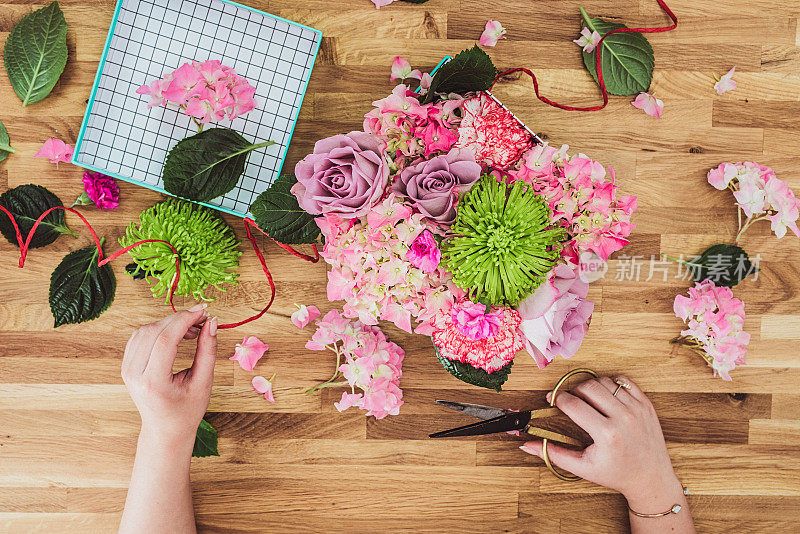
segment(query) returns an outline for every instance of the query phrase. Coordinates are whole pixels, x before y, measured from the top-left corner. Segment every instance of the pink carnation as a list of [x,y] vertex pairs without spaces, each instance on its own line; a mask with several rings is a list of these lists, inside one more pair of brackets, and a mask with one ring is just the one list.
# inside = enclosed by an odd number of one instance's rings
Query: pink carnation
[[489,167],[505,169],[515,164],[523,153],[533,144],[533,136],[514,116],[495,99],[484,92],[463,102],[463,116],[458,130],[459,136],[456,146],[468,148],[475,154],[476,160]]
[[119,187],[114,179],[101,173],[85,171],[82,179],[86,193],[90,200],[100,209],[116,209],[119,205]]
[[412,242],[411,246],[406,254],[406,259],[414,266],[427,273],[433,272],[438,268],[441,257],[441,252],[435,239],[430,231],[426,229]]
[[436,330],[433,334],[434,343],[437,347],[441,356],[451,360],[463,362],[491,373],[504,367],[512,361],[516,353],[523,348],[523,338],[517,331],[521,320],[519,314],[511,308],[500,308],[496,312],[501,319],[500,324],[495,334],[481,339],[472,339],[463,333],[460,323],[451,316],[447,319],[443,328]]
[[451,317],[460,333],[471,340],[480,340],[497,335],[502,321],[501,310],[489,313],[486,305],[467,300],[463,300],[455,304],[451,310]]

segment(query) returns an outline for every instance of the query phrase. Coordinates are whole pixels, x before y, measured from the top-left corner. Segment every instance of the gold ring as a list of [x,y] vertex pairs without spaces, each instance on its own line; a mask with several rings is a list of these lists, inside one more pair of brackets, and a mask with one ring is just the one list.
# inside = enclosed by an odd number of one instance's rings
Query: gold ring
[[618,386],[627,390],[631,390],[631,384],[628,383],[624,381],[619,378],[615,378],[614,381]]
[[[548,438],[542,438],[542,458],[546,465],[553,475],[562,480],[567,481],[574,481],[581,480],[581,477],[574,475],[566,475],[557,471],[550,461],[547,449],[548,442]],[[555,406],[556,395],[561,387],[568,379],[577,374],[588,374],[595,378],[598,378],[597,373],[589,369],[583,368],[573,370],[565,374],[556,384],[552,391],[550,402],[550,407]]]
[[618,384],[617,387],[612,396],[615,397],[616,397],[618,393],[623,387],[623,385],[622,384]]

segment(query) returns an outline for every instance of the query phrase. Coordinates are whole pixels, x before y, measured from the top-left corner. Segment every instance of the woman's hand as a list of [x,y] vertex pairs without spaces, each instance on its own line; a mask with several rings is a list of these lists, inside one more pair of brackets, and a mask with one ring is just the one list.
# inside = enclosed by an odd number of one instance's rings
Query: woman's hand
[[[170,445],[192,445],[199,424],[208,406],[213,378],[217,349],[217,318],[207,319],[206,305],[198,305],[186,311],[177,312],[157,322],[142,327],[134,331],[126,346],[122,366],[122,377],[142,418],[142,435]],[[193,365],[189,368],[173,374],[173,367],[179,342],[183,339],[197,338],[197,348]]]
[[[575,387],[571,393],[559,392],[556,398],[556,406],[589,434],[595,442],[582,451],[574,451],[548,443],[548,455],[553,464],[585,479],[618,491],[625,496],[631,509],[643,513],[657,513],[666,511],[676,504],[686,507],[681,485],[674,472],[666,447],[660,424],[653,406],[642,390],[627,378],[620,376],[617,380],[631,386],[628,390],[607,377],[586,381]],[[525,444],[522,449],[531,454],[542,456],[542,441],[533,441]]]

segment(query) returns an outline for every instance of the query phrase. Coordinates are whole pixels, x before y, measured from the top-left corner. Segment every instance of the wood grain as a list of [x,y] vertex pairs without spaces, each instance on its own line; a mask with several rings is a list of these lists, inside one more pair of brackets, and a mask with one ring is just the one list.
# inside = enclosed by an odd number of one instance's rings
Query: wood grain
[[[677,31],[649,36],[657,57],[652,90],[666,103],[663,118],[657,121],[632,108],[629,98],[613,97],[606,111],[568,114],[537,102],[528,79],[510,79],[498,85],[495,93],[535,131],[556,145],[565,143],[614,167],[623,192],[640,198],[631,245],[611,260],[607,276],[590,288],[596,310],[588,336],[576,357],[540,370],[522,353],[503,395],[459,383],[440,368],[428,341],[387,327],[388,335],[406,349],[403,382],[406,403],[398,416],[374,422],[353,411],[338,414],[332,404],[341,393],[331,389],[307,396],[301,391],[331,375],[333,360],[303,348],[310,331],[298,331],[287,321],[295,302],[332,308],[325,300],[325,266],[303,263],[260,238],[279,291],[268,315],[248,327],[222,332],[209,418],[220,430],[220,457],[194,461],[192,468],[198,524],[206,532],[462,532],[571,533],[624,532],[628,527],[621,497],[587,482],[568,484],[553,478],[539,460],[518,450],[522,439],[504,435],[476,439],[428,440],[428,432],[468,422],[457,414],[443,413],[432,401],[440,397],[517,408],[532,407],[567,369],[586,366],[607,374],[624,372],[645,389],[657,408],[677,473],[690,490],[690,505],[701,532],[796,532],[800,513],[800,355],[800,241],[790,235],[778,242],[765,225],[754,227],[743,242],[751,255],[761,255],[761,273],[734,288],[748,309],[746,328],[752,335],[747,366],[734,371],[732,383],[716,379],[698,357],[666,343],[682,326],[672,313],[672,300],[690,284],[672,267],[650,270],[650,256],[700,253],[708,245],[731,240],[736,227],[732,198],[706,185],[706,170],[724,161],[754,160],[770,166],[796,190],[800,190],[800,4],[792,0],[670,0],[681,21]],[[16,269],[16,248],[3,240],[0,251],[0,532],[110,532],[116,528],[128,483],[139,419],[118,374],[122,350],[132,329],[166,315],[168,307],[123,273],[124,259],[112,264],[119,283],[114,305],[97,321],[53,329],[47,301],[48,274],[65,253],[89,244],[84,232],[31,252],[25,270]],[[544,94],[565,103],[590,106],[600,98],[572,40],[580,28],[578,8],[631,25],[659,25],[665,21],[654,0],[506,0],[432,0],[422,5],[400,3],[376,11],[368,0],[244,0],[249,5],[322,29],[325,37],[289,153],[288,169],[324,136],[360,128],[370,102],[390,92],[389,65],[396,54],[425,70],[476,41],[488,17],[502,21],[509,37],[489,52],[499,67],[527,66],[536,71]],[[47,100],[22,109],[4,73],[0,75],[0,115],[18,151],[0,165],[0,190],[31,182],[45,185],[68,203],[81,192],[80,169],[31,158],[47,137],[56,136],[74,143],[113,12],[114,0],[61,0],[68,24],[69,63],[60,82]],[[242,244],[241,285],[221,295],[211,310],[227,322],[260,310],[269,295],[254,255]],[[128,223],[161,196],[122,182],[122,206],[113,212],[85,211],[111,251]],[[257,371],[268,376],[277,369],[274,406],[251,392],[251,375],[226,359],[244,335],[258,335],[272,347]],[[45,4],[39,0],[0,0],[0,43],[23,15]],[[738,89],[717,97],[713,79],[735,66]],[[180,351],[179,366],[188,363],[193,349],[188,344]],[[242,240],[241,223],[226,217]],[[639,264],[639,281],[633,275],[631,260]],[[77,218],[67,215],[70,226],[80,229]]]

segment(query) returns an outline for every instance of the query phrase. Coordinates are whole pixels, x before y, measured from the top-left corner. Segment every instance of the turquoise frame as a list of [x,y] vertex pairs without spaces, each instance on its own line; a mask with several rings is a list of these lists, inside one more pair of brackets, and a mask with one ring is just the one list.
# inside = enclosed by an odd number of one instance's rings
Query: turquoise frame
[[[93,171],[103,173],[109,176],[171,196],[175,196],[162,188],[131,179],[115,173],[109,173],[92,165],[77,162],[77,157],[81,148],[90,113],[95,103],[96,94],[109,51],[121,8],[124,0],[118,0],[90,94],[85,114],[79,131],[71,161],[73,165]],[[249,11],[308,29],[319,35],[319,40],[313,54],[316,62],[323,35],[322,31],[275,15],[240,4],[231,0],[217,0]],[[308,77],[303,88],[301,104],[292,125],[288,141],[285,147],[277,174],[281,173],[299,117],[299,112],[304,102],[314,65],[312,64]],[[204,202],[192,201],[197,204],[243,218],[249,217],[249,212],[244,214],[233,210]]]

